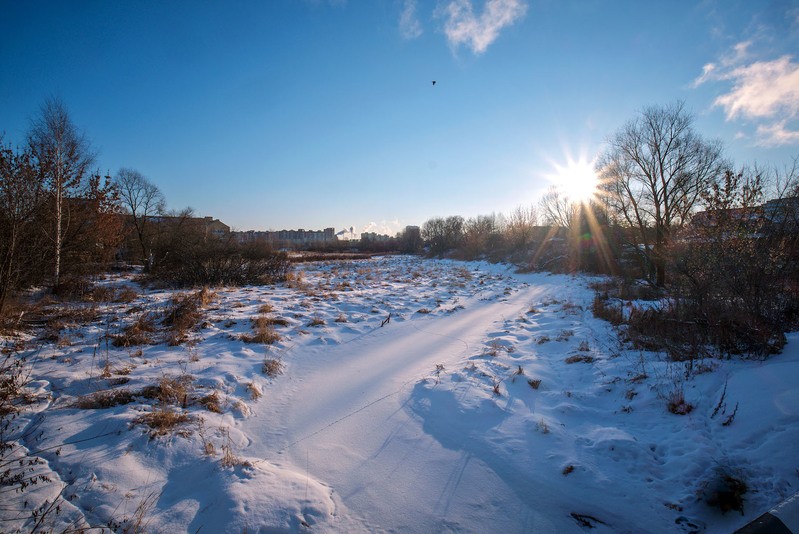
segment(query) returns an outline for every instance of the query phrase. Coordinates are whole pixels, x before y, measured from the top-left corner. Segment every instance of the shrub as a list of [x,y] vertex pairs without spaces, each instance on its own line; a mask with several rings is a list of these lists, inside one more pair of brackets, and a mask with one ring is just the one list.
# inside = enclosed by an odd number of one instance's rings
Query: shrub
[[[180,227],[180,221],[175,221],[175,228],[166,229],[163,242],[158,245],[155,252],[157,258],[149,275],[152,280],[177,287],[216,286],[234,286],[276,283],[286,280],[291,268],[291,263],[286,253],[273,251],[267,243],[261,242],[240,244],[232,238],[226,239],[208,238],[204,232],[187,223]],[[186,218],[186,222],[191,224],[192,219]]]
[[718,508],[723,514],[729,511],[737,511],[744,515],[744,509],[743,496],[747,493],[748,489],[746,482],[739,477],[732,474],[727,470],[723,468],[717,468],[712,477],[708,482],[704,490],[704,499],[708,505]]

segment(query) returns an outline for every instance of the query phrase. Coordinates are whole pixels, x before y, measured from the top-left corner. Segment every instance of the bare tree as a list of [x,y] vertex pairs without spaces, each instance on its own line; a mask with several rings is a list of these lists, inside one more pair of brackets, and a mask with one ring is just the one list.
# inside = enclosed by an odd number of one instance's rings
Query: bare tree
[[62,244],[65,228],[69,223],[68,213],[65,214],[65,197],[73,190],[77,188],[94,160],[94,155],[90,148],[90,144],[84,134],[77,129],[70,117],[65,105],[59,98],[51,97],[41,106],[39,116],[32,120],[28,140],[29,146],[37,161],[39,169],[48,186],[53,202],[54,229],[51,238],[54,248],[54,285],[58,286],[60,281]]
[[145,265],[146,270],[149,270],[152,250],[152,242],[151,221],[153,217],[163,214],[165,210],[165,199],[159,188],[139,172],[128,168],[122,168],[116,174],[115,181],[122,206],[130,214]]
[[26,233],[34,221],[41,207],[44,188],[30,151],[17,152],[10,148],[0,144],[0,315],[4,308],[9,291],[15,284],[21,269],[19,254],[20,242],[26,239]]
[[655,283],[659,286],[665,285],[666,273],[665,248],[669,242],[672,229],[681,227],[689,218],[702,192],[729,167],[722,155],[722,148],[719,142],[705,140],[693,130],[693,116],[685,111],[682,101],[666,106],[654,106],[644,109],[637,118],[630,121],[611,137],[606,151],[598,162],[598,170],[610,213],[621,223],[634,229],[640,246],[649,264],[654,266]]
[[462,229],[462,234],[461,247],[467,258],[474,258],[484,254],[491,254],[500,245],[502,233],[503,219],[501,215],[492,214],[490,215],[479,215],[476,217],[465,220]]
[[430,247],[430,252],[435,255],[442,254],[449,250],[457,248],[461,243],[463,236],[464,219],[460,216],[450,216],[446,218],[434,218],[430,219],[423,224],[421,231],[422,237]]
[[571,228],[575,220],[576,215],[578,211],[578,204],[573,202],[560,192],[556,186],[551,186],[539,201],[539,205],[544,223],[549,226],[565,228]]
[[527,207],[523,206],[518,206],[507,215],[504,231],[507,243],[513,250],[520,250],[525,248],[532,242],[539,219],[538,212],[534,206],[531,205]]

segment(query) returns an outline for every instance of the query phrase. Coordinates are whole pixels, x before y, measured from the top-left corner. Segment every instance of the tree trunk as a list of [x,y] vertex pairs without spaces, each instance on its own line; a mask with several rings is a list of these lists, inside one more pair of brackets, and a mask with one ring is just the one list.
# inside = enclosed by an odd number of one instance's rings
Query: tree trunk
[[60,269],[61,259],[62,237],[62,212],[63,190],[62,184],[59,182],[56,186],[55,225],[56,223],[54,242],[55,240],[54,269],[54,281],[53,285],[56,289],[60,282]]

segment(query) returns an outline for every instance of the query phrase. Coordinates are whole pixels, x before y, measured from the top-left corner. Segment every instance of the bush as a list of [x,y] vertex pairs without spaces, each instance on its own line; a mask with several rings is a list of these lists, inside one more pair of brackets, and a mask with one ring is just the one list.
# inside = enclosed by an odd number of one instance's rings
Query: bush
[[253,284],[267,284],[285,281],[291,269],[291,263],[286,253],[273,251],[268,244],[260,242],[241,244],[230,239],[224,240],[208,237],[184,229],[183,233],[176,229],[169,242],[163,244],[157,252],[160,259],[156,260],[150,273],[150,278],[155,281],[178,287],[217,286],[237,286]]
[[707,484],[704,491],[705,502],[709,505],[718,508],[723,514],[729,511],[737,511],[744,515],[744,508],[743,497],[747,493],[748,489],[746,482],[739,477],[732,474],[727,470],[719,467]]
[[201,309],[212,301],[215,295],[206,288],[204,288],[197,292],[192,294],[186,294],[174,296],[165,312],[163,323],[168,329],[168,345],[180,345],[186,338],[188,333],[200,320],[202,316]]

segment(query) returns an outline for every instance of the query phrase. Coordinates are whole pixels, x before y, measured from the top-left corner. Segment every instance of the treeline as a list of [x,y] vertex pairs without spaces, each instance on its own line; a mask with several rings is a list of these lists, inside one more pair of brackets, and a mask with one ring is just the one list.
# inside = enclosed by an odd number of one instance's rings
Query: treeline
[[[786,168],[746,166],[737,169],[725,155],[720,142],[703,138],[693,127],[693,118],[680,102],[647,108],[608,138],[607,148],[597,161],[598,187],[588,201],[574,202],[555,188],[550,189],[535,209],[505,217],[490,215],[466,219],[456,216],[429,219],[421,229],[428,254],[464,258],[508,259],[530,270],[541,269],[564,272],[583,271],[617,275],[623,282],[599,293],[594,312],[617,323],[628,323],[627,333],[645,346],[666,347],[675,359],[697,358],[712,351],[763,355],[781,350],[785,331],[799,326],[799,158]],[[630,314],[621,309],[622,301],[642,292],[663,297],[664,307]],[[648,286],[645,292],[636,281],[644,281]]]
[[284,278],[290,265],[286,256],[262,244],[244,245],[210,234],[202,219],[195,218],[190,208],[177,212],[167,212],[165,199],[158,188],[135,170],[122,168],[113,178],[94,169],[95,154],[88,139],[75,125],[62,101],[52,97],[45,102],[32,122],[23,144],[14,146],[0,135],[0,314],[5,309],[11,295],[18,290],[35,286],[50,287],[56,293],[79,291],[86,276],[102,272],[118,261],[141,263],[151,280],[178,286],[256,283]]

